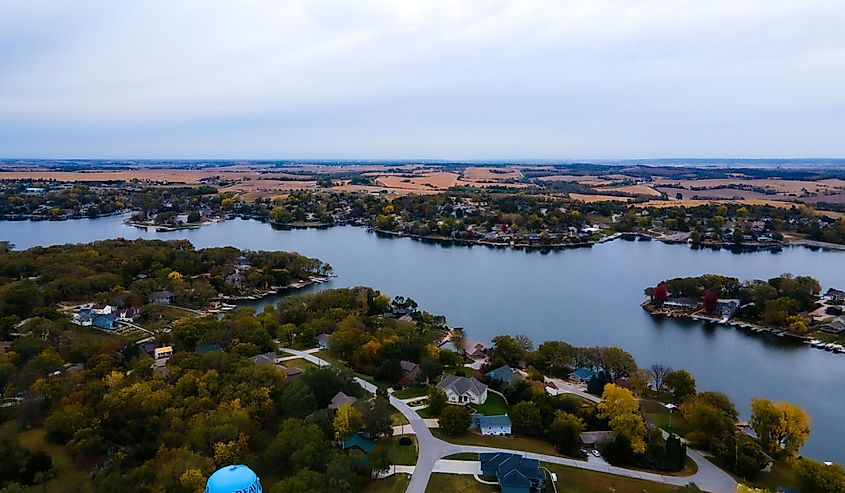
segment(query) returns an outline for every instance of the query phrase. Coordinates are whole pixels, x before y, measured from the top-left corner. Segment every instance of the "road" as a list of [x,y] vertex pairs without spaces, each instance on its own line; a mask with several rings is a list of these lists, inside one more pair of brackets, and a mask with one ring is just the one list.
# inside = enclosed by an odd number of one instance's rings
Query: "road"
[[[441,459],[447,456],[460,453],[482,453],[493,452],[516,453],[528,458],[550,463],[661,483],[682,486],[694,481],[702,490],[714,493],[734,493],[737,483],[729,475],[712,464],[699,452],[688,448],[688,454],[698,467],[696,474],[688,476],[670,476],[633,470],[610,465],[601,458],[589,456],[587,461],[508,449],[464,445],[448,443],[433,436],[426,421],[421,417],[403,401],[390,395],[390,402],[408,421],[417,438],[419,453],[406,493],[424,493],[432,473]],[[283,350],[301,357],[319,366],[325,366],[331,364],[308,352],[288,349]],[[361,379],[356,378],[357,383],[370,393],[375,393],[376,386]],[[441,462],[440,468],[445,465]]]

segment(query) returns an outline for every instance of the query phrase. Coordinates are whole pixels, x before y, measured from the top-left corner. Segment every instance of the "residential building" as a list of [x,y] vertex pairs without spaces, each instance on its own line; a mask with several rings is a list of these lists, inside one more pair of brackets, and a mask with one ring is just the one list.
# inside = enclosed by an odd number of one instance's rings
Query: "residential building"
[[156,348],[154,351],[154,360],[167,359],[173,355],[173,351],[172,346],[166,346],[164,347]]
[[258,366],[272,366],[276,364],[278,356],[275,352],[269,352],[267,353],[261,354],[251,357],[250,360]]
[[612,442],[616,438],[617,432],[613,431],[592,431],[588,432],[584,432],[580,433],[580,437],[582,445],[587,448],[594,449],[605,444]]
[[479,457],[481,464],[481,468],[483,476],[492,476],[496,477],[503,493],[541,493],[544,488],[545,475],[539,466],[539,461],[522,457],[516,454],[506,453],[480,453]]
[[414,382],[418,380],[422,375],[422,373],[419,365],[415,363],[408,361],[402,360],[400,364],[402,368],[403,376],[403,380],[410,382]]
[[477,430],[483,435],[506,436],[511,435],[512,425],[508,415],[487,416],[476,413],[472,415],[472,428]]
[[512,384],[518,382],[522,377],[518,371],[507,365],[501,367],[490,371],[485,375],[494,380],[500,380],[508,384]]
[[318,346],[321,350],[325,350],[329,349],[330,341],[330,334],[322,333],[317,336],[317,342]]
[[341,391],[336,394],[332,399],[328,407],[333,410],[337,410],[345,404],[353,405],[357,402],[357,398],[347,395]]
[[437,386],[446,393],[449,402],[455,404],[482,404],[486,401],[488,389],[486,385],[480,382],[476,379],[453,375],[446,375]]
[[569,375],[569,379],[581,383],[587,383],[590,379],[598,373],[590,369],[584,368],[578,368]]
[[163,305],[169,305],[173,303],[175,299],[175,295],[171,292],[165,290],[151,293],[149,297],[150,302],[154,304]]

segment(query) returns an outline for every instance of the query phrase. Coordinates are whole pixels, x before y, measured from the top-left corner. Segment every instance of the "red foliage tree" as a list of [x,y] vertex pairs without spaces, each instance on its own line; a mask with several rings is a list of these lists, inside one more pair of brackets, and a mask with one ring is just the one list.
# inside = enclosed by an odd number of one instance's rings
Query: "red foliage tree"
[[714,313],[718,306],[718,300],[719,302],[718,296],[715,292],[711,291],[704,295],[702,302],[705,309],[708,313]]
[[661,304],[668,299],[668,292],[664,284],[660,284],[655,287],[654,291],[653,296],[654,301]]

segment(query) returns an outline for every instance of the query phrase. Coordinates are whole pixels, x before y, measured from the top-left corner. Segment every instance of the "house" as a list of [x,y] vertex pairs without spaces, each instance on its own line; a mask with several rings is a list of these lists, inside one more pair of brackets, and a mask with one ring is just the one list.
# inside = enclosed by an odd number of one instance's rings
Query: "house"
[[400,364],[402,368],[403,375],[403,379],[412,382],[417,381],[421,377],[422,373],[419,365],[415,363],[408,361],[402,360]]
[[102,315],[97,315],[93,317],[91,325],[98,328],[106,330],[111,330],[115,328],[117,324],[117,316],[112,313]]
[[375,443],[373,440],[366,437],[360,433],[356,433],[342,442],[342,450],[347,450],[357,448],[367,454],[375,447]]
[[539,466],[539,461],[522,457],[516,454],[506,453],[480,453],[479,457],[481,464],[481,468],[483,476],[495,476],[501,488],[502,493],[538,493],[543,491],[545,475]]
[[173,303],[175,299],[175,295],[169,291],[158,291],[150,294],[149,299],[151,303],[161,305],[169,305]]
[[172,346],[166,346],[164,347],[156,348],[154,351],[154,360],[167,359],[173,355],[173,351]]
[[718,300],[716,311],[722,318],[728,319],[732,318],[734,314],[740,305],[740,301],[737,299],[727,299],[723,300]]
[[331,334],[323,333],[319,335],[318,334],[317,339],[318,346],[321,350],[325,350],[329,349],[330,341]]
[[140,316],[140,310],[136,308],[133,307],[125,309],[117,310],[116,314],[119,321],[123,321],[130,322],[134,322],[135,319]]
[[72,322],[76,324],[82,326],[91,326],[93,322],[94,316],[90,307],[88,308],[81,308],[74,314]]
[[507,365],[501,367],[491,371],[486,374],[486,376],[493,380],[499,380],[504,382],[508,384],[512,384],[520,380],[521,376],[518,371]]
[[107,315],[112,313],[117,309],[111,305],[95,304],[90,307],[91,312],[95,315]]
[[437,386],[437,387],[445,392],[450,403],[463,405],[468,403],[477,404],[483,404],[487,398],[487,386],[476,379],[453,375],[446,375]]
[[333,410],[337,410],[342,406],[346,404],[352,405],[357,402],[357,398],[350,396],[346,395],[344,392],[340,391],[332,398],[331,402],[328,407]]
[[841,318],[837,318],[827,323],[819,326],[819,330],[829,333],[836,334],[840,334],[845,332],[845,321]]
[[569,379],[581,383],[586,383],[591,379],[598,373],[590,369],[584,368],[578,368],[569,375]]
[[466,350],[466,355],[473,359],[483,359],[487,357],[488,347],[481,343],[476,343]]
[[254,356],[249,359],[258,366],[271,366],[275,365],[278,357],[275,352],[270,352],[261,354]]
[[483,435],[506,436],[511,434],[512,425],[508,415],[487,416],[476,413],[472,415],[472,423],[471,428],[478,430]]
[[616,438],[618,432],[612,431],[592,431],[588,432],[584,432],[580,433],[580,439],[583,446],[588,448],[595,449],[598,447],[611,442]]
[[663,307],[666,308],[686,310],[691,310],[697,308],[699,304],[699,300],[695,298],[670,298],[663,303]]
[[291,380],[295,380],[303,373],[302,369],[294,367],[289,367],[281,366],[282,370],[285,372],[287,379]]

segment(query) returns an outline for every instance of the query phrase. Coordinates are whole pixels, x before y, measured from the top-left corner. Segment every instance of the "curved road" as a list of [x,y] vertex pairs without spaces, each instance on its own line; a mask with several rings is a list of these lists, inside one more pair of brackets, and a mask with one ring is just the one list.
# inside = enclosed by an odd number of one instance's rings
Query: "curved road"
[[[680,486],[695,482],[702,490],[714,493],[734,493],[737,484],[729,475],[711,463],[699,452],[688,448],[688,454],[698,467],[696,474],[688,476],[670,476],[633,470],[612,466],[602,459],[589,456],[588,461],[584,461],[516,450],[455,444],[449,443],[434,437],[423,419],[405,403],[391,395],[390,402],[409,422],[417,438],[419,450],[418,459],[406,493],[424,493],[437,461],[449,455],[461,453],[473,453],[496,452],[514,453],[544,462],[607,473],[615,475]],[[325,366],[331,364],[308,352],[286,349],[282,350],[298,356],[320,366]],[[368,382],[356,378],[357,383],[370,393],[375,393],[375,386]]]

